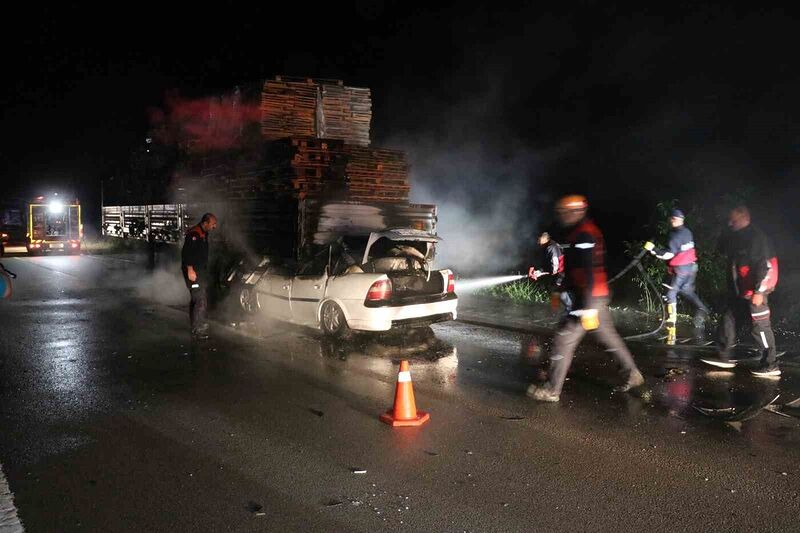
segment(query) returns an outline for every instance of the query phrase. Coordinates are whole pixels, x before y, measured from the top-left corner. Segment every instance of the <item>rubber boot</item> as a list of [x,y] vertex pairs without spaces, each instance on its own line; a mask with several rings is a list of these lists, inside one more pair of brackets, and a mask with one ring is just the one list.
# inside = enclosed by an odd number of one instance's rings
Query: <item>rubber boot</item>
[[676,341],[677,306],[677,303],[668,303],[666,306],[667,317],[666,326],[667,334],[666,345],[675,345]]

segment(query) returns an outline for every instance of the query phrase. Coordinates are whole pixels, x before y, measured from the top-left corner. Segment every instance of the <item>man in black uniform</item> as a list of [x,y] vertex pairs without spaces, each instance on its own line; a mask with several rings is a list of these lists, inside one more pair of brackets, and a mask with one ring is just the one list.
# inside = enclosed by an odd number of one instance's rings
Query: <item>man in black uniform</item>
[[537,262],[542,265],[541,269],[534,266],[529,267],[529,278],[536,281],[545,276],[552,276],[553,280],[553,291],[551,295],[551,305],[555,311],[559,308],[559,302],[563,307],[566,314],[571,310],[571,303],[568,291],[562,289],[563,282],[565,277],[564,268],[564,258],[563,251],[560,244],[553,240],[546,231],[539,236],[538,243],[540,247]]
[[217,227],[217,217],[209,212],[202,216],[200,223],[194,226],[187,231],[182,251],[182,271],[185,283],[190,292],[190,307],[189,311],[192,336],[198,339],[208,339],[208,325],[206,321],[208,273],[207,272],[209,247],[208,242],[208,234]]
[[750,372],[757,377],[779,379],[781,372],[778,366],[774,335],[771,326],[768,296],[774,289],[778,280],[778,261],[769,241],[764,233],[750,224],[751,220],[749,210],[744,206],[739,206],[730,211],[728,225],[732,231],[723,242],[723,249],[730,262],[729,294],[727,307],[720,322],[718,333],[719,359],[703,359],[704,363],[723,368],[733,368],[737,362],[729,359],[730,351],[736,340],[736,324],[746,319],[751,325],[751,333],[762,354],[761,367]]
[[668,318],[666,323],[667,327],[667,344],[675,344],[676,340],[677,306],[677,299],[678,293],[692,303],[696,310],[694,322],[697,337],[701,337],[705,319],[708,314],[708,309],[699,298],[695,292],[695,282],[698,268],[696,263],[697,258],[693,234],[684,224],[685,214],[679,209],[673,209],[670,218],[671,230],[667,247],[657,249],[653,243],[647,242],[644,247],[658,258],[668,262],[668,271],[671,277],[667,286],[668,290],[665,296]]
[[538,240],[540,247],[540,261],[543,265],[540,269],[534,266],[529,268],[529,277],[535,281],[543,276],[550,275],[554,276],[556,285],[560,286],[564,276],[564,266],[563,253],[559,244],[550,238],[549,233],[545,232],[541,234]]

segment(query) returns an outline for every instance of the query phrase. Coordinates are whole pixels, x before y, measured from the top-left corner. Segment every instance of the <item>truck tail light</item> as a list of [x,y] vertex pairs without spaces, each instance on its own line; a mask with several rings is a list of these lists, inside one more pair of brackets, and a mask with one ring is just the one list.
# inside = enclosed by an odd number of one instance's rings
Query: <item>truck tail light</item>
[[385,301],[390,299],[392,295],[392,282],[388,279],[382,279],[384,280],[379,280],[373,283],[367,294],[366,301],[371,302]]
[[447,288],[447,293],[454,293],[455,291],[455,283],[453,271],[448,273]]

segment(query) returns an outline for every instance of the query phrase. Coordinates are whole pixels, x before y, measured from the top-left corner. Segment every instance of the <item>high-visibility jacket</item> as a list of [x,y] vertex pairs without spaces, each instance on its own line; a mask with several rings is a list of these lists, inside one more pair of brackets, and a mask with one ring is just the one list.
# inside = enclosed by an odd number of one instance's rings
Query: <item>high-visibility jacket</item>
[[767,236],[759,229],[749,224],[748,226],[738,231],[730,232],[723,243],[723,250],[729,260],[730,266],[730,276],[733,289],[739,297],[751,297],[754,292],[769,293],[775,289],[778,281],[778,259]]
[[609,295],[605,265],[605,249],[604,238],[598,226],[591,219],[585,218],[568,231],[563,243],[564,252],[565,288],[571,292],[575,299],[574,308],[579,309],[584,308],[594,298],[605,297]]
[[670,268],[694,264],[697,260],[695,245],[692,232],[686,226],[680,226],[671,230],[667,247],[655,250],[656,254],[659,259],[666,260]]

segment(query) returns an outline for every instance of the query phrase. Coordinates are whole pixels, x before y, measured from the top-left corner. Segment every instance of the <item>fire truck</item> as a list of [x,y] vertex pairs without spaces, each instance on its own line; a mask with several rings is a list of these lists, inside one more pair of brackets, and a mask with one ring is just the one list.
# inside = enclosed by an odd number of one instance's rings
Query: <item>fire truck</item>
[[68,199],[60,197],[56,194],[50,197],[40,196],[27,204],[27,223],[26,246],[29,254],[52,252],[59,252],[75,254],[79,253],[83,239],[83,227],[81,215],[81,207],[77,199]]

